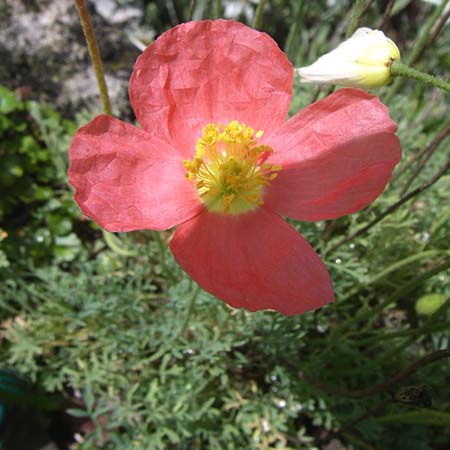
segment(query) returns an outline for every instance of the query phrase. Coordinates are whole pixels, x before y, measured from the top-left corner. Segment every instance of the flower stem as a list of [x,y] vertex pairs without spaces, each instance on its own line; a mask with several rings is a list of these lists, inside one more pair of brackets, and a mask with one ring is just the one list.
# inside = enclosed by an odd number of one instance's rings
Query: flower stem
[[339,397],[355,398],[355,399],[367,397],[387,390],[393,385],[401,381],[424,366],[444,358],[450,357],[450,349],[440,350],[428,354],[420,358],[410,365],[401,370],[390,378],[379,384],[370,386],[370,387],[357,390],[341,390],[324,384],[314,379],[309,377],[302,373],[301,376],[306,382],[326,392]]
[[389,0],[389,1],[385,9],[382,17],[379,23],[376,28],[379,29],[383,29],[386,23],[389,19],[392,13],[393,5],[394,7],[395,0]]
[[221,0],[216,0],[215,3],[214,19],[220,19],[223,15],[223,11],[222,4]]
[[362,12],[364,8],[364,0],[356,0],[354,3],[352,10],[351,15],[350,21],[346,31],[346,39],[350,38],[356,29],[358,25],[359,20],[362,14]]
[[303,15],[305,3],[303,0],[297,1],[297,8],[294,21],[291,26],[286,40],[285,51],[286,55],[290,58],[291,61],[295,61],[295,56],[299,56],[293,54],[294,41],[298,36],[298,31],[301,27],[303,20]]
[[[332,344],[338,339],[343,337],[347,338],[351,338],[358,333],[364,333],[369,332],[373,323],[382,311],[390,305],[396,302],[398,299],[414,290],[418,286],[423,285],[423,282],[436,275],[447,270],[450,266],[450,260],[447,259],[445,262],[414,278],[412,282],[406,283],[398,288],[387,298],[373,307],[359,310],[354,316],[334,327],[330,335],[329,340]],[[364,326],[357,331],[350,331],[358,327],[364,323]],[[442,306],[438,311],[443,312],[446,308]],[[439,316],[435,311],[435,317]],[[327,350],[332,346],[329,344]]]
[[193,16],[196,4],[196,0],[190,0],[189,8],[188,13],[187,21],[191,21],[193,18]]
[[405,64],[400,61],[394,61],[390,67],[390,71],[392,76],[401,76],[414,79],[433,86],[437,87],[450,93],[450,83],[447,82],[441,79],[420,71],[409,66]]
[[439,318],[445,317],[447,309],[450,305],[450,298],[447,298],[445,302],[430,316],[428,318],[423,326],[418,329],[416,333],[414,333],[410,336],[407,336],[407,339],[403,341],[398,345],[393,346],[389,344],[390,350],[383,354],[381,361],[389,361],[390,358],[395,356],[401,354],[403,350],[411,345],[416,341],[426,334],[434,332],[439,326],[443,326],[444,331],[448,329],[448,321],[442,321],[438,323]]
[[[416,63],[424,52],[434,41],[440,32],[446,20],[444,17],[444,11],[449,1],[450,0],[443,0],[440,5],[436,6],[434,11],[421,29],[419,36],[413,41],[413,46],[405,59],[407,65],[412,65]],[[398,90],[401,84],[401,79],[396,79],[392,84],[385,98],[385,103],[389,103]]]
[[[364,286],[358,285],[348,291],[343,295],[339,299],[340,302],[344,302],[357,293],[358,293],[361,287],[365,287],[376,283],[392,273],[393,272],[418,260],[421,260],[427,258],[432,258],[440,256],[450,256],[450,252],[446,250],[429,250],[414,254],[403,259],[393,264],[379,272],[374,276],[369,279]],[[333,329],[332,334],[338,333],[334,330],[339,330],[339,326]]]
[[263,12],[266,2],[266,0],[260,0],[256,10],[253,26],[254,29],[260,29],[262,25],[263,19]]
[[443,0],[436,6],[433,14],[431,15],[429,20],[424,27],[421,27],[420,33],[411,51],[406,60],[407,65],[413,65],[418,61],[426,49],[433,43],[445,24],[448,18],[448,13],[445,12],[449,0]]
[[85,0],[75,0],[76,5],[82,26],[88,48],[89,53],[94,70],[105,114],[112,115],[111,106],[105,79],[102,61],[92,25],[87,8]]
[[438,144],[433,146],[432,145],[428,146],[429,150],[426,154],[421,160],[402,188],[400,193],[400,197],[404,196],[408,191],[411,186],[415,180],[417,180],[420,173],[423,169],[428,161],[433,155],[439,147],[439,143],[443,141],[450,133],[450,123],[432,142]]
[[178,334],[178,336],[180,336],[184,333],[187,328],[189,324],[192,313],[194,308],[195,300],[196,300],[201,289],[199,285],[196,285],[196,286],[193,291],[191,298],[189,299],[188,310],[186,314],[185,318]]
[[162,240],[160,232],[156,231],[152,231],[152,235],[154,238],[158,246],[160,261],[161,266],[166,276],[170,281],[175,282],[176,278],[167,265],[165,256],[166,254],[167,246],[163,239]]
[[132,256],[137,256],[137,253],[126,246],[122,240],[118,238],[116,234],[107,231],[102,229],[104,239],[106,243],[111,250],[117,254],[127,257]]
[[[416,162],[423,158],[427,158],[433,154],[448,135],[450,135],[450,121],[434,138],[429,144],[414,155],[401,167],[397,170],[391,178],[390,183],[391,185],[397,180]],[[404,190],[405,194],[409,188]],[[413,175],[416,177],[417,173]]]
[[344,244],[353,240],[363,234],[387,216],[392,213],[405,203],[430,187],[440,179],[444,175],[445,175],[450,168],[450,159],[448,159],[444,165],[427,181],[409,193],[405,195],[377,216],[365,226],[339,241],[326,250],[325,255],[328,255]]

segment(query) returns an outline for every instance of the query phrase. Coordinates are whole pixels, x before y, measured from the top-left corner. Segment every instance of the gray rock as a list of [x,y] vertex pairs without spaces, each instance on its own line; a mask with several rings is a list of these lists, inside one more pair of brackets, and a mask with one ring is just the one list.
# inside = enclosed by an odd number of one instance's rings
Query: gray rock
[[[10,88],[27,87],[31,88],[31,98],[48,101],[58,109],[72,114],[85,105],[95,110],[101,110],[100,99],[78,15],[73,0],[43,1],[9,0],[1,0],[4,5],[0,11],[0,83]],[[130,17],[134,17],[136,27],[139,20],[137,8],[130,11],[118,9],[115,0],[103,0],[95,5],[103,4],[103,12],[101,16],[92,6],[90,12],[105,68],[114,114],[124,116],[130,115],[130,108],[128,98],[128,83],[135,59],[140,52],[127,38],[130,28]],[[109,3],[116,8],[108,13],[105,6]]]

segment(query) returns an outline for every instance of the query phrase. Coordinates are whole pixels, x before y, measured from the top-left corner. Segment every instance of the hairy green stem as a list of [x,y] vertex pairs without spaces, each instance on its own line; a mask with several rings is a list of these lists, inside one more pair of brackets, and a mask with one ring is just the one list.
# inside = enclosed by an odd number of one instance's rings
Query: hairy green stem
[[111,106],[104,74],[102,61],[92,25],[87,8],[85,0],[75,0],[76,5],[82,26],[88,48],[89,53],[94,70],[101,98],[103,105],[104,113],[108,115],[112,115]]
[[266,0],[260,0],[255,13],[255,16],[253,24],[253,28],[255,29],[259,29],[262,27],[263,19],[263,13],[266,2]]
[[441,89],[445,91],[450,93],[450,83],[436,77],[420,71],[409,66],[405,64],[400,61],[394,61],[390,67],[390,72],[392,76],[400,76],[410,78]]

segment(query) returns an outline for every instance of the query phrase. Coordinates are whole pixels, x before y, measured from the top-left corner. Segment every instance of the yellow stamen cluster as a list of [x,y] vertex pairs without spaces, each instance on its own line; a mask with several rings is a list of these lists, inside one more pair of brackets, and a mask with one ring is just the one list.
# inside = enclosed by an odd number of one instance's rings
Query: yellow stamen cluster
[[203,130],[203,136],[197,140],[194,159],[182,161],[187,170],[186,177],[196,183],[196,187],[201,200],[209,210],[226,214],[239,214],[253,210],[262,205],[263,189],[277,176],[281,166],[265,162],[273,151],[271,147],[265,145],[257,144],[257,139],[261,138],[263,134],[261,130],[256,132],[250,127],[237,121],[232,121],[225,126],[219,123],[217,126],[211,123],[205,126]]

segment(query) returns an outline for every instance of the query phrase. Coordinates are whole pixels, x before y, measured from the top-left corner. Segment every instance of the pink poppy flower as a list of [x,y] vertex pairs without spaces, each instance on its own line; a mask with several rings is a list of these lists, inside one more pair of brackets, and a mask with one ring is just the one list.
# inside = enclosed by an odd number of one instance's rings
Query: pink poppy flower
[[397,127],[378,98],[358,89],[342,89],[302,110],[286,121],[292,93],[293,68],[285,55],[268,35],[234,21],[217,20],[186,23],[169,30],[146,49],[137,61],[131,78],[129,91],[132,105],[142,129],[105,115],[99,116],[78,130],[71,144],[69,178],[76,190],[75,199],[83,212],[108,231],[119,232],[142,229],[164,230],[178,225],[170,245],[176,261],[204,289],[232,306],[249,310],[274,309],[288,316],[315,309],[335,299],[331,281],[323,262],[300,234],[279,216],[285,216],[304,221],[331,219],[363,209],[382,192],[401,156],[401,149],[395,133]]

